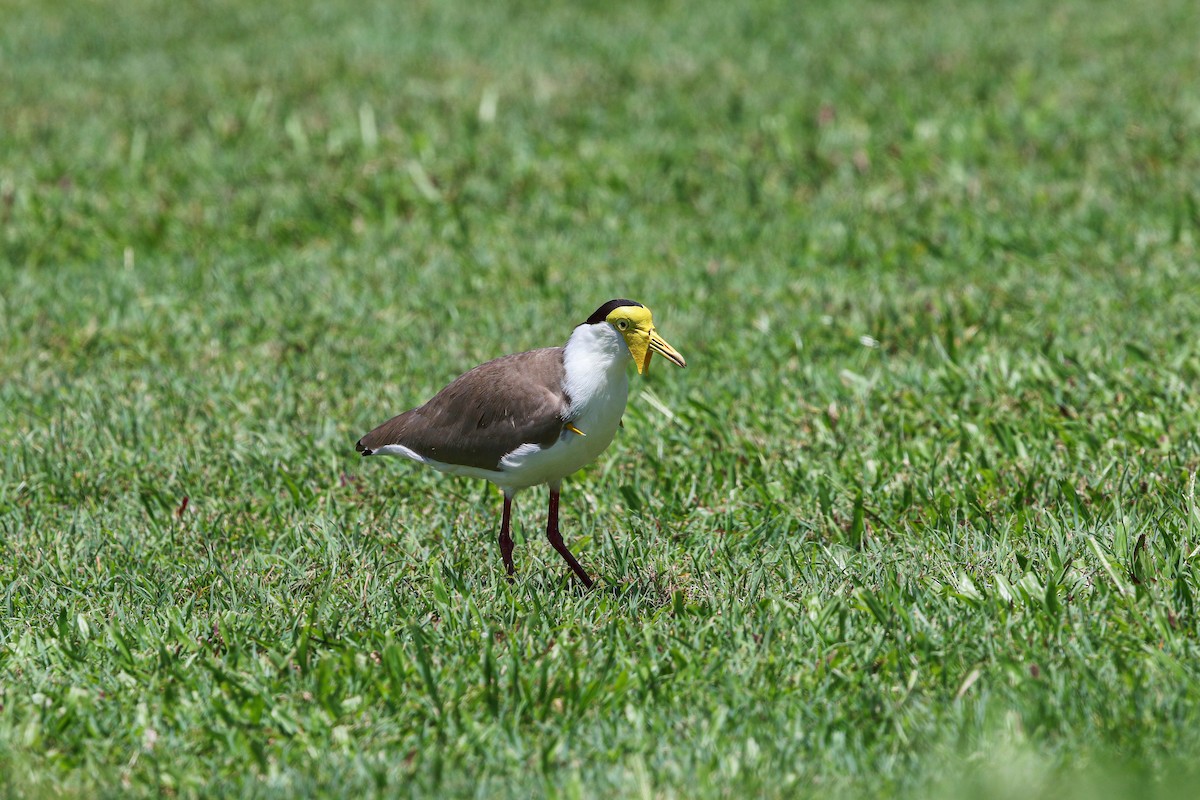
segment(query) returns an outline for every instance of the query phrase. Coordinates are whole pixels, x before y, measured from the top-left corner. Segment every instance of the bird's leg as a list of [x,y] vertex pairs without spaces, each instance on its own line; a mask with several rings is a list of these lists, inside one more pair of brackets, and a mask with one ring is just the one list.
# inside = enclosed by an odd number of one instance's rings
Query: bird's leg
[[569,565],[586,587],[590,589],[593,584],[592,580],[570,552],[564,543],[558,528],[559,491],[551,486],[550,493],[547,526],[547,537],[552,545]]
[[510,583],[515,570],[512,555],[514,545],[510,533],[510,527],[512,498],[506,491],[504,498],[501,527],[499,535],[499,545]]

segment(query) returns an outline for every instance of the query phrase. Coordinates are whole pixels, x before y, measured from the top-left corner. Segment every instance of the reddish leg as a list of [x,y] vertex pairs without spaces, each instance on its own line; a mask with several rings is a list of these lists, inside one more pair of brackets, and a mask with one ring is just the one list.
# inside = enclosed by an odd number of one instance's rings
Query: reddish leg
[[499,535],[499,544],[502,556],[510,582],[515,571],[512,555],[514,545],[510,533],[510,527],[512,498],[506,492],[504,500],[501,529]]
[[558,528],[559,491],[552,486],[550,493],[547,526],[547,537],[552,545],[569,565],[586,587],[590,589],[593,584],[592,580],[570,552],[564,543]]

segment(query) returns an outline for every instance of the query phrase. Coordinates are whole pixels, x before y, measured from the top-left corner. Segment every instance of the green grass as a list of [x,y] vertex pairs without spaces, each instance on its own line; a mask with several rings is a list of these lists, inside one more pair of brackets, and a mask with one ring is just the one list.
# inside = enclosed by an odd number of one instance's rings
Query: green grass
[[[470,3],[96,3],[12,0],[0,12],[0,768],[2,796],[351,795],[1173,797],[1200,778],[1200,514],[1193,487],[1200,462],[1200,94],[1200,9],[1189,0],[1018,2]],[[517,498],[518,582],[508,586],[494,539],[501,499],[484,484],[354,455],[356,437],[483,359],[564,340],[573,324],[615,295],[643,300],[690,367],[656,363],[635,385],[623,432],[602,460],[564,485],[564,536],[601,585],[586,594],[543,538],[544,489]]]

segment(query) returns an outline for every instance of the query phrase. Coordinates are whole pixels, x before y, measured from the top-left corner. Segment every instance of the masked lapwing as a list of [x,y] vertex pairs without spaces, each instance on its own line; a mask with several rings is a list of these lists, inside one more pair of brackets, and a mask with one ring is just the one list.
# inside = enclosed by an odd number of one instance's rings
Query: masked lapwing
[[499,486],[504,496],[499,541],[500,550],[509,577],[514,571],[510,525],[512,503],[517,491],[542,484],[549,484],[549,506],[546,532],[548,540],[587,587],[594,583],[564,543],[557,524],[561,481],[597,458],[612,443],[626,406],[628,387],[626,365],[631,359],[640,375],[646,370],[653,352],[684,368],[686,360],[655,331],[650,310],[635,301],[616,299],[603,304],[583,323],[576,327],[564,346],[539,349],[502,357],[482,364],[457,378],[423,405],[384,422],[358,441],[357,450],[364,456],[397,455],[451,474],[482,478]]

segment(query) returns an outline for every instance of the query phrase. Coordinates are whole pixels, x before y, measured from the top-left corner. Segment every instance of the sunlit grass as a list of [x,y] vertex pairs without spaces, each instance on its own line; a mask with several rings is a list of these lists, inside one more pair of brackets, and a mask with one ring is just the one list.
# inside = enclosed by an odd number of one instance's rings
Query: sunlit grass
[[[1119,3],[594,4],[338,3],[169,5],[145,0],[117,5],[10,2],[0,34],[0,724],[0,794],[18,796],[174,795],[789,796],[1173,797],[1195,783],[1200,745],[1198,431],[1200,128],[1195,4],[1158,0],[1135,14]],[[681,371],[657,360],[635,386],[623,432],[602,460],[563,486],[563,535],[599,586],[584,593],[543,537],[544,489],[517,497],[517,583],[508,585],[494,539],[501,497],[488,486],[354,454],[357,436],[485,358],[562,341],[603,300],[638,298],[690,365]]]

